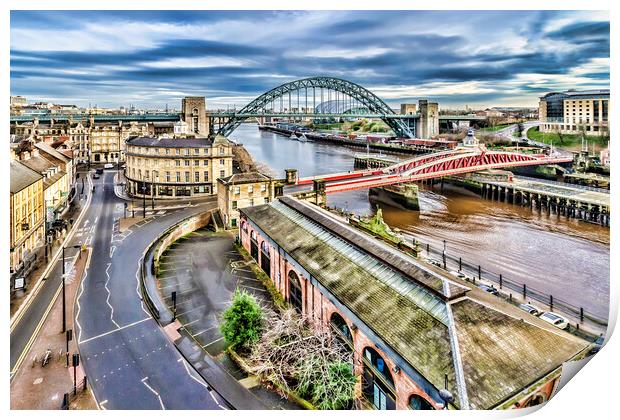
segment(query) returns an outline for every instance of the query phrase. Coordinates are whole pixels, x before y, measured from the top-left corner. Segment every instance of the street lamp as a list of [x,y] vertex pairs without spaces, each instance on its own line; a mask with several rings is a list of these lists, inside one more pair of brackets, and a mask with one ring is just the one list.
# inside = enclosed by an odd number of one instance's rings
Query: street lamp
[[[62,333],[66,333],[66,303],[65,288],[66,290],[65,283],[65,245],[62,248]],[[75,245],[67,248],[75,248],[79,249],[81,245]]]
[[439,391],[440,398],[444,401],[444,405],[443,409],[446,410],[448,405],[454,401],[454,397],[450,391],[448,389],[448,376],[449,375],[445,374],[444,382],[445,388]]

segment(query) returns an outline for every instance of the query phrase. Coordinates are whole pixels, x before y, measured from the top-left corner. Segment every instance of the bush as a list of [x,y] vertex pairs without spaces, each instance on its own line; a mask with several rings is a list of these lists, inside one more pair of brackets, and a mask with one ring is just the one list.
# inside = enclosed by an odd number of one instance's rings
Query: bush
[[301,362],[303,367],[298,378],[299,384],[297,389],[302,395],[307,396],[318,409],[331,410],[350,409],[354,398],[354,390],[356,382],[356,378],[353,372],[351,363],[340,361],[334,361],[325,366],[326,360],[317,360],[307,359]]
[[263,315],[262,310],[256,301],[253,295],[237,289],[233,296],[231,306],[224,311],[223,316],[223,322],[220,329],[225,339],[235,350],[242,349],[248,349],[251,344],[259,340],[261,336],[263,328]]

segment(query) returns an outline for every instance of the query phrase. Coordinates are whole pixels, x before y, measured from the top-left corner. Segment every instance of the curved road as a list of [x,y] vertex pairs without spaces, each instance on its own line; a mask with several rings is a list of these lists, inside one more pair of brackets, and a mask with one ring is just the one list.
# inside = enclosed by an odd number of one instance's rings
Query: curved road
[[119,233],[117,220],[123,217],[123,201],[114,194],[114,176],[116,172],[107,171],[96,184],[96,190],[89,211],[89,220],[97,220],[92,243],[92,256],[75,303],[76,333],[83,366],[99,406],[105,409],[213,409],[228,408],[223,399],[211,389],[192,367],[186,362],[141,302],[137,272],[142,254],[148,245],[167,227],[192,214],[200,211],[200,207],[180,210],[162,215],[150,216],[123,234]]

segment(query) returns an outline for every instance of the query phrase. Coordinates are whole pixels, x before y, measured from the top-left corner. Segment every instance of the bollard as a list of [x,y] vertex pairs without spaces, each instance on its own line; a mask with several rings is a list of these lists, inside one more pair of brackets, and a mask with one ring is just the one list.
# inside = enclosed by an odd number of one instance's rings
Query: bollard
[[502,289],[503,283],[502,273],[501,275],[500,273],[499,278],[499,285],[500,289]]
[[481,267],[479,264],[478,269],[478,278],[480,282],[481,280]]
[[513,298],[512,293],[510,293],[509,298],[509,302],[512,302]]
[[553,297],[554,296],[550,295],[550,311],[553,311]]
[[584,311],[582,306],[580,309],[580,321],[583,322],[584,320]]
[[430,244],[427,244],[427,255],[430,256]]
[[463,271],[462,270],[462,259],[463,258],[459,257],[459,272]]
[[68,410],[69,408],[69,397],[68,393],[64,393],[62,407],[63,410]]
[[527,299],[526,298],[527,291],[526,284],[523,284],[523,299]]
[[83,391],[84,391],[88,388],[87,384],[88,380],[87,382],[87,376],[84,376],[83,385]]

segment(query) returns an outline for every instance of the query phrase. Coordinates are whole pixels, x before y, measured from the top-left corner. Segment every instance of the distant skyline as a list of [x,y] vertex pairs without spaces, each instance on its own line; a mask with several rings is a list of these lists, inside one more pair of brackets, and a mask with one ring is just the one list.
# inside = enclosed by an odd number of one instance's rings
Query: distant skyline
[[179,107],[182,96],[206,96],[208,108],[244,105],[262,93],[285,82],[312,76],[331,76],[347,79],[366,87],[392,106],[425,98],[438,101],[443,108],[502,106],[536,106],[540,95],[555,90],[609,88],[610,38],[608,12],[574,11],[246,11],[11,11],[11,95],[25,95],[30,101],[41,100],[85,106],[119,107],[132,105],[141,108]]

